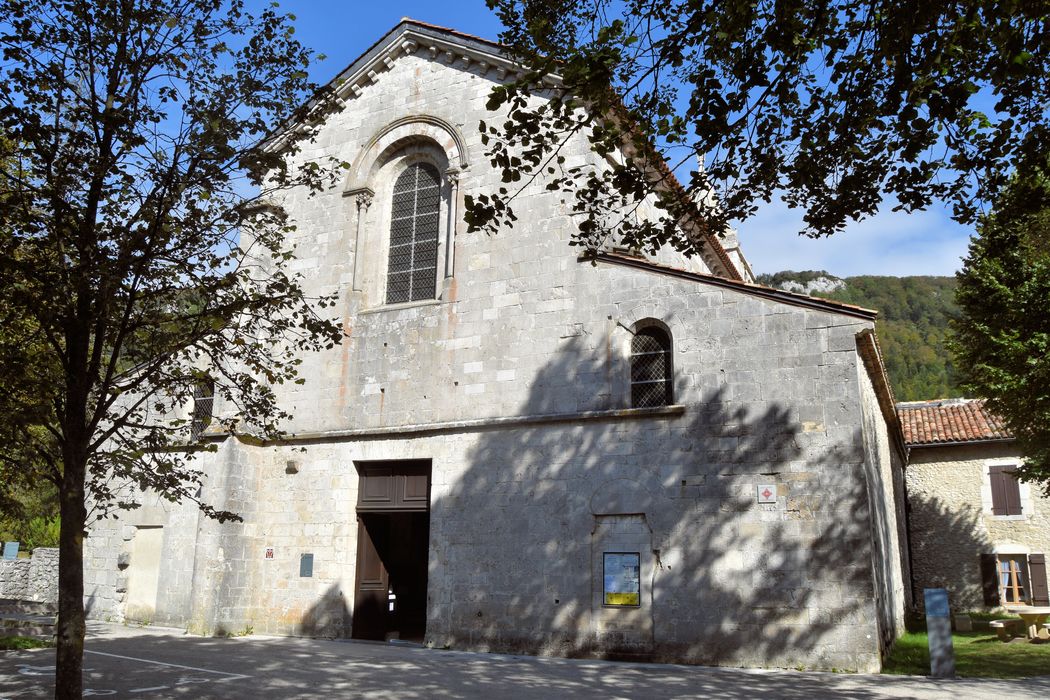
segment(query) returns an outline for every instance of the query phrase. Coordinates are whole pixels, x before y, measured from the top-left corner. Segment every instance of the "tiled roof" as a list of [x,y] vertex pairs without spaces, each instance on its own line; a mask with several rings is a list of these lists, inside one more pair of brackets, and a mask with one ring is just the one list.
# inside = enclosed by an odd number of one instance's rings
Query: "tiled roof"
[[898,403],[897,408],[900,416],[906,444],[910,446],[921,446],[963,442],[973,442],[1011,439],[1012,435],[1007,430],[1001,419],[986,410],[983,400],[961,399],[945,399],[932,401]]

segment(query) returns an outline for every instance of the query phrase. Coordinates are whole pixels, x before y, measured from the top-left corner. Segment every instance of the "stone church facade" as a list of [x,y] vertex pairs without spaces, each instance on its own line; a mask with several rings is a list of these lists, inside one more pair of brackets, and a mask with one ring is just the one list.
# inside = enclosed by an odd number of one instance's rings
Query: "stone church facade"
[[[241,515],[244,522],[220,524],[204,519],[192,504],[172,505],[143,496],[143,507],[93,526],[86,541],[86,597],[92,616],[179,625],[200,633],[244,632],[420,641],[428,646],[575,656],[596,655],[695,663],[876,670],[887,645],[901,631],[907,599],[900,433],[868,310],[756,286],[738,246],[682,224],[701,244],[702,255],[689,259],[667,250],[650,259],[612,250],[582,261],[568,242],[574,224],[565,206],[539,182],[523,192],[515,228],[493,236],[467,232],[462,220],[463,195],[499,187],[476,129],[493,83],[512,78],[514,66],[489,42],[406,19],[345,70],[334,83],[345,104],[302,158],[334,157],[352,164],[343,187],[313,198],[294,194],[284,203],[296,223],[297,263],[312,295],[337,292],[346,340],[332,351],[303,357],[304,385],[276,387],[293,416],[285,443],[264,445],[246,436],[207,435],[219,451],[198,454],[203,500]],[[581,138],[566,152],[570,164],[601,164]]]

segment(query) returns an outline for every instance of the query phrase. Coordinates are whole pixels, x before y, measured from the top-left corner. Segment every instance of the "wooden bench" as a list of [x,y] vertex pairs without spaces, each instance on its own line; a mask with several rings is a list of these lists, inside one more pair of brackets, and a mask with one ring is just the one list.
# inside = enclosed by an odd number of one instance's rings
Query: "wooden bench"
[[990,628],[995,630],[1000,641],[1009,642],[1015,634],[1019,633],[1019,629],[1023,620],[1015,619],[1002,619],[1000,620],[995,620],[989,623]]

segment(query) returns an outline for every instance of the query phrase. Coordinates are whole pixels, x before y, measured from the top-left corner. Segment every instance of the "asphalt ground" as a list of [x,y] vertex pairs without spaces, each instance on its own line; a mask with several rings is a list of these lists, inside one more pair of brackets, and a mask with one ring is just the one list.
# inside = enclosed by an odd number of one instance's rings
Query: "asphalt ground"
[[[374,698],[378,699],[481,698],[485,700],[557,698],[786,698],[981,698],[985,699],[1050,698],[1050,676],[1023,680],[938,680],[910,677],[752,670],[527,657],[433,650],[390,644],[249,636],[231,639],[195,637],[178,630],[91,623],[86,644],[84,683],[84,697],[141,698]],[[0,700],[53,697],[54,653],[52,649],[0,652]]]

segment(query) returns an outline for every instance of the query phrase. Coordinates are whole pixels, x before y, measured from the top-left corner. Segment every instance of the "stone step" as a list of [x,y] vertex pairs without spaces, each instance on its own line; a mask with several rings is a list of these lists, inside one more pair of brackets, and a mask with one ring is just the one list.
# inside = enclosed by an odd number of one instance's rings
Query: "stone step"
[[16,614],[57,615],[57,606],[53,604],[44,602],[9,599],[0,599],[0,615]]
[[45,640],[52,640],[56,633],[56,621],[53,615],[34,615],[11,613],[0,616],[0,636],[29,637]]
[[51,639],[57,636],[53,625],[26,625],[15,627],[8,627],[5,625],[0,628],[0,636],[11,637],[31,637],[41,639]]
[[10,613],[5,615],[0,615],[0,633],[17,636],[36,635],[48,635],[52,636],[55,634],[56,618],[51,615],[34,615]]

